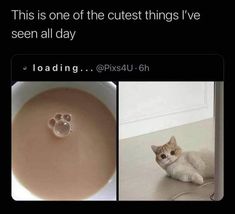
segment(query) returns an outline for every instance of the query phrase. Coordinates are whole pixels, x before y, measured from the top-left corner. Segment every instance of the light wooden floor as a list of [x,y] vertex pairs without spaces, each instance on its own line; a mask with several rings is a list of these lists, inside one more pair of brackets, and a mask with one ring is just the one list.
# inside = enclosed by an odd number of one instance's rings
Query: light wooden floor
[[210,119],[190,124],[156,132],[149,134],[127,139],[121,140],[119,143],[119,200],[170,200],[179,193],[186,192],[188,193],[180,196],[175,200],[210,200],[210,196],[214,190],[213,180],[206,180],[207,185],[201,187],[190,183],[185,183],[171,179],[172,178],[167,177],[165,171],[159,167],[155,161],[155,156],[151,149],[151,145],[160,145],[166,143],[173,134],[175,136],[178,143],[184,150],[199,150],[203,147],[214,151],[214,123],[213,119]]

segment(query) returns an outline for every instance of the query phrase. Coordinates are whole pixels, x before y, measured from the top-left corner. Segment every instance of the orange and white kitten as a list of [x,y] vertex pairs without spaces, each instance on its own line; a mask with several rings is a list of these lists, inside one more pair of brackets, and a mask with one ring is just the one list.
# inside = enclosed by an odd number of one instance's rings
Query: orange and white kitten
[[213,153],[208,151],[202,151],[198,152],[194,151],[188,152],[182,152],[182,149],[177,145],[175,137],[171,137],[170,141],[162,146],[158,146],[152,145],[151,147],[156,156],[156,162],[166,171],[168,175],[175,179],[185,182],[192,182],[196,184],[202,184],[204,178],[210,178],[214,177],[214,160]]

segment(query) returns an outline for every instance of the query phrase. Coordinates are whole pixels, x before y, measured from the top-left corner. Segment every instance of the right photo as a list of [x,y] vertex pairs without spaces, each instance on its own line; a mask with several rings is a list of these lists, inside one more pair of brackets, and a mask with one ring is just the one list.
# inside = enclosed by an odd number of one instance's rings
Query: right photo
[[125,200],[129,201],[136,200],[164,200],[168,201],[187,200],[210,201],[221,200],[223,196],[223,82],[155,82],[119,82],[119,200]]

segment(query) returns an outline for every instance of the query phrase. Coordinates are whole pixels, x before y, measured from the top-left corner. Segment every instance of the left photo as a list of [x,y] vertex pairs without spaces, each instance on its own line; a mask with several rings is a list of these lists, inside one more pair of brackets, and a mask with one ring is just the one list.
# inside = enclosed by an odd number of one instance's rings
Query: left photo
[[51,201],[58,200],[116,200],[116,155],[117,151],[116,114],[116,85],[112,82],[78,82],[16,82],[12,87],[12,194],[12,198],[17,201],[31,200],[47,200]]

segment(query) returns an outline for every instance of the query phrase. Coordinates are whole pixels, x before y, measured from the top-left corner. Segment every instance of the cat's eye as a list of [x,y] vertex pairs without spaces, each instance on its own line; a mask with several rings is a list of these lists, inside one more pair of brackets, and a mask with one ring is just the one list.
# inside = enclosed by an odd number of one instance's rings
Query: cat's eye
[[175,155],[175,151],[171,151],[170,153],[171,155]]
[[166,158],[166,155],[165,154],[161,154],[161,158],[164,159]]

